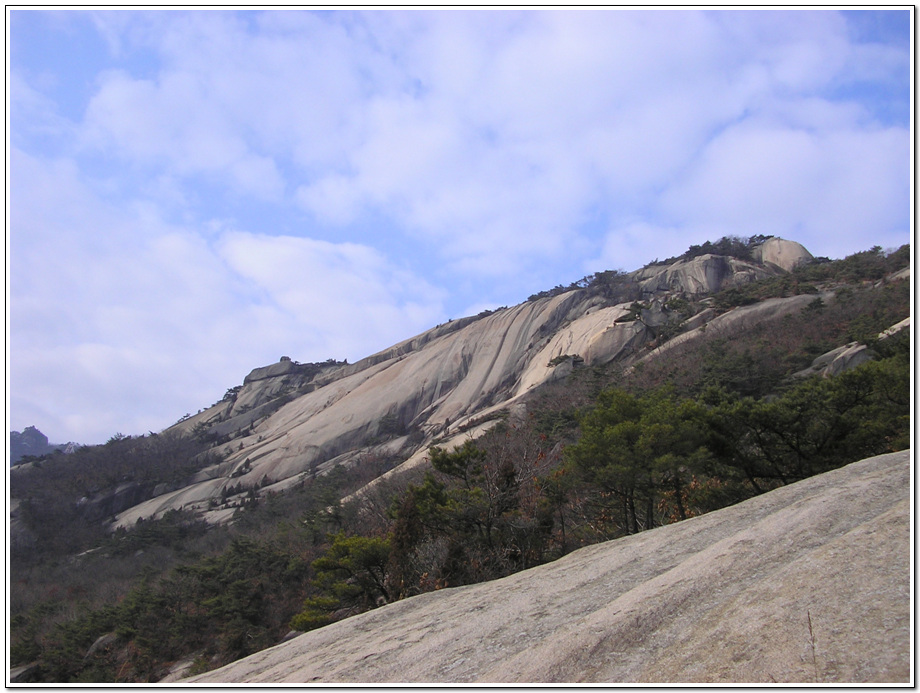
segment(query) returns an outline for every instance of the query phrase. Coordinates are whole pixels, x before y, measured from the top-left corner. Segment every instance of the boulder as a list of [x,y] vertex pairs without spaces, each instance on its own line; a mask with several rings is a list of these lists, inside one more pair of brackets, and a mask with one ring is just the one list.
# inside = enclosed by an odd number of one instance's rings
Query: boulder
[[754,259],[761,264],[776,266],[788,272],[793,270],[798,265],[809,262],[814,259],[810,252],[800,244],[796,242],[775,237],[767,240],[753,250]]
[[892,336],[904,329],[909,329],[911,322],[911,318],[908,317],[885,330],[877,336],[880,339],[884,339],[890,336]]
[[33,531],[29,528],[22,513],[21,502],[18,498],[10,498],[10,506],[8,528],[8,538],[11,548],[20,549],[28,549],[35,545],[37,541],[37,537]]
[[853,342],[837,348],[820,356],[813,361],[809,369],[795,373],[796,377],[818,374],[825,376],[833,376],[856,367],[872,359],[872,354],[868,350],[866,346],[857,342]]
[[889,275],[878,282],[877,282],[875,286],[880,286],[892,282],[905,280],[909,280],[911,275],[911,268],[908,266]]
[[102,494],[97,497],[90,499],[81,500],[80,504],[84,515],[88,518],[97,519],[108,518],[143,503],[150,498],[154,491],[154,485],[150,483],[143,483],[131,481],[120,484],[114,490]]
[[40,682],[41,665],[35,661],[28,664],[10,668],[9,671],[9,683],[35,683]]
[[831,291],[817,294],[805,294],[767,299],[754,304],[735,307],[727,312],[717,316],[711,309],[707,309],[690,319],[685,325],[685,330],[660,346],[653,352],[644,355],[638,360],[641,362],[659,358],[673,349],[688,342],[701,339],[708,335],[731,335],[737,330],[765,321],[775,320],[789,314],[801,311],[818,297],[827,302],[834,300],[834,295]]
[[157,683],[175,683],[180,681],[191,673],[200,657],[202,653],[197,653],[194,655],[183,659],[172,665],[164,677],[160,679]]
[[285,375],[293,372],[297,369],[294,363],[290,358],[282,358],[279,362],[268,366],[253,369],[244,379],[244,385],[256,381]]

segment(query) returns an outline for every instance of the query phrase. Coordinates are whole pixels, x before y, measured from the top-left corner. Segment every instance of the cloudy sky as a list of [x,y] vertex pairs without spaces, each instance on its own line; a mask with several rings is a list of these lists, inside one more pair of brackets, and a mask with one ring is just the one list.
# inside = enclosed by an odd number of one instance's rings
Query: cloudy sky
[[303,12],[9,10],[8,104],[9,424],[15,431],[34,424],[54,441],[102,442],[112,435],[154,432],[216,401],[252,369],[287,356],[299,361],[356,360],[449,319],[522,301],[532,293],[605,269],[631,270],[725,235],[770,234],[798,240],[814,254],[836,258],[877,245],[890,249],[910,241],[910,12],[765,11]]

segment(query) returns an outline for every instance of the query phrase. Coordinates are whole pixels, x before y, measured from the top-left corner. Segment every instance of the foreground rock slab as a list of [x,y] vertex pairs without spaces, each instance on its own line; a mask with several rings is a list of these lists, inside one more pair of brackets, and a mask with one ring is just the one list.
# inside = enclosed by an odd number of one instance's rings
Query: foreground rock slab
[[911,627],[910,451],[871,458],[777,490],[729,508],[622,539],[584,548],[554,562],[496,581],[420,595],[322,628],[185,682],[307,683],[628,682],[795,682],[912,683]]

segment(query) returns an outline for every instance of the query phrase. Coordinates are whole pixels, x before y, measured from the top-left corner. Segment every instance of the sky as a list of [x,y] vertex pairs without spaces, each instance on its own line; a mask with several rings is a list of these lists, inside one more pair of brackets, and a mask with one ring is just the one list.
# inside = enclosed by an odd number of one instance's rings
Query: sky
[[218,400],[251,370],[287,356],[297,361],[357,360],[450,319],[521,302],[534,293],[607,269],[632,270],[721,236],[767,234],[798,241],[815,255],[838,258],[876,246],[895,249],[911,239],[911,11],[760,10],[336,11],[8,10],[7,187],[8,427],[36,426],[54,442],[100,443],[114,435],[156,432]]

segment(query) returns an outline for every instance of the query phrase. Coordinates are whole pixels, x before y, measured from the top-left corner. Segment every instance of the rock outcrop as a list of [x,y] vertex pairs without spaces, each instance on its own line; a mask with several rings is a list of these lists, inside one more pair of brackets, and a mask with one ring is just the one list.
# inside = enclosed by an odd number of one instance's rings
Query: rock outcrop
[[35,545],[37,539],[34,533],[29,528],[23,517],[23,513],[20,500],[15,498],[10,499],[8,530],[8,539],[10,548],[19,549],[27,549]]
[[648,296],[670,292],[674,292],[695,295],[712,293],[731,286],[738,286],[777,274],[778,266],[771,267],[726,256],[707,254],[687,260],[680,260],[668,266],[650,266],[635,273],[644,295]]
[[[865,345],[858,342],[852,342],[827,352],[816,358],[808,368],[794,374],[794,377],[807,377],[819,374],[826,377],[833,376],[854,368],[872,359],[873,355],[872,350]],[[878,334],[877,339],[883,340],[897,334],[910,326],[910,318],[907,318]]]
[[753,256],[756,261],[765,265],[778,267],[788,272],[801,264],[806,263],[814,259],[810,252],[805,249],[801,244],[774,237],[767,240],[753,250]]
[[188,683],[730,683],[909,683],[911,679],[911,452],[905,451],[864,460],[702,516],[573,552],[562,559],[492,582],[437,591],[403,600],[313,631],[216,670],[184,681]]
[[[179,431],[207,431],[224,461],[203,470],[182,486],[158,495],[118,514],[115,526],[127,526],[178,507],[198,511],[211,522],[222,522],[233,515],[227,507],[213,508],[212,499],[226,497],[230,486],[277,492],[339,464],[350,465],[368,454],[402,459],[402,470],[421,463],[428,448],[435,440],[447,445],[489,428],[481,423],[520,404],[536,387],[567,375],[574,368],[616,362],[628,366],[642,359],[658,358],[674,345],[701,336],[704,330],[735,329],[746,321],[770,320],[805,307],[816,295],[772,299],[719,314],[699,301],[704,295],[782,273],[812,257],[799,243],[772,238],[754,251],[754,261],[709,254],[665,264],[649,266],[629,274],[609,273],[603,283],[547,293],[519,305],[445,323],[355,363],[299,364],[288,359],[253,371],[220,402],[175,426]],[[835,300],[832,291],[817,295],[826,303]]]
[[38,456],[50,453],[55,449],[50,445],[47,437],[43,433],[33,426],[28,426],[22,432],[16,431],[10,431],[10,465],[14,464],[22,458],[26,456]]

